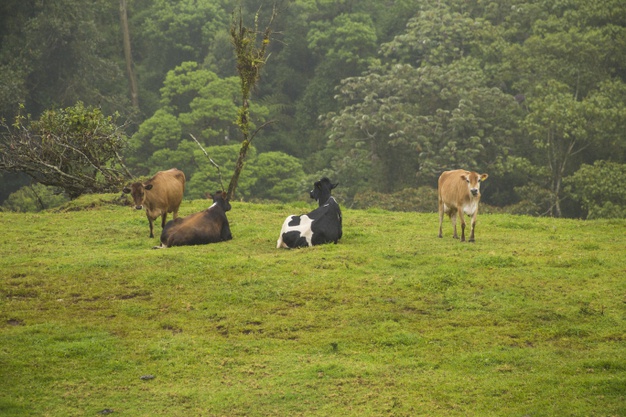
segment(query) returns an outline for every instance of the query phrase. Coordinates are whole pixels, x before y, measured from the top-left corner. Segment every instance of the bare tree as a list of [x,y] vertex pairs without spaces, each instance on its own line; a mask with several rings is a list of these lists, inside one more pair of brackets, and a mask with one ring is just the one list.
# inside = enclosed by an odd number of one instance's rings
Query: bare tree
[[137,109],[139,108],[139,96],[136,76],[133,69],[130,35],[127,12],[127,4],[126,0],[120,0],[120,21],[123,37],[123,46],[126,64],[126,69],[129,81],[129,84],[132,106]]
[[[227,200],[231,200],[234,195],[243,166],[246,155],[251,142],[259,131],[271,122],[267,122],[252,132],[250,125],[249,98],[260,78],[260,73],[268,58],[267,50],[272,32],[271,26],[278,13],[275,5],[268,23],[263,33],[259,32],[259,10],[255,15],[253,28],[246,27],[243,22],[242,11],[240,7],[237,17],[234,12],[230,32],[236,55],[236,68],[240,78],[242,101],[236,122],[243,136],[242,145],[237,159],[234,173],[231,179],[227,193]],[[258,37],[262,33],[262,39],[258,43]]]

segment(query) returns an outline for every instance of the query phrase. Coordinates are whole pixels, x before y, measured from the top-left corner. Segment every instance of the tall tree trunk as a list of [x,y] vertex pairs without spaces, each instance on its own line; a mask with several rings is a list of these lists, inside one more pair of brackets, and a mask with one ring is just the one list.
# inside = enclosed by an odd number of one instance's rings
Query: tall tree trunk
[[127,7],[126,0],[120,0],[120,14],[121,26],[123,34],[123,45],[126,64],[127,76],[128,74],[131,101],[134,108],[139,109],[139,97],[137,83],[133,68],[130,37],[127,14]]
[[249,106],[249,98],[259,79],[261,70],[266,62],[267,57],[266,53],[272,32],[271,26],[277,14],[276,8],[274,7],[268,24],[263,33],[263,37],[259,46],[257,43],[259,11],[255,16],[253,29],[246,27],[243,22],[242,10],[240,6],[238,20],[234,13],[230,30],[232,43],[235,49],[235,54],[237,62],[236,68],[240,78],[242,102],[237,119],[237,125],[242,133],[243,139],[233,175],[229,184],[226,199],[231,200],[234,196],[238,182],[250,144],[259,129],[254,132],[250,133]]
[[554,213],[555,217],[561,217],[562,213],[561,212],[560,202],[561,182],[561,177],[559,176],[556,180],[556,182],[553,193],[554,193],[554,207],[555,211]]

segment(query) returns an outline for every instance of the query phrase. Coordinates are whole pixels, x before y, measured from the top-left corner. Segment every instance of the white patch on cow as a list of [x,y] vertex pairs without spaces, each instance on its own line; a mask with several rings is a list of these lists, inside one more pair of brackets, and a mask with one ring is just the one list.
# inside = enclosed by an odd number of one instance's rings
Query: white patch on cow
[[291,215],[287,217],[282,226],[279,238],[277,242],[277,248],[287,248],[287,245],[283,241],[282,235],[289,232],[299,232],[301,236],[305,238],[309,246],[312,246],[312,237],[313,233],[311,227],[313,220],[307,215],[300,215],[300,224],[296,226],[289,226],[289,224],[293,218],[298,216]]
[[313,220],[306,215],[302,215],[300,219],[300,225],[293,228],[300,232],[301,236],[305,238],[309,246],[312,246],[312,237],[313,233],[311,227]]
[[217,202],[215,202],[207,209],[210,209],[216,206],[217,204]]
[[477,211],[478,207],[479,201],[477,198],[471,198],[469,204],[464,205],[463,210],[466,215],[471,216]]

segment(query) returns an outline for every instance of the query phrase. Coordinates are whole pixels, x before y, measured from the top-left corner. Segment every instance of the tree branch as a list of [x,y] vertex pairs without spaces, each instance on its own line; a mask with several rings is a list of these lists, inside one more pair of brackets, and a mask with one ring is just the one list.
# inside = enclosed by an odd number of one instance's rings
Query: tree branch
[[220,181],[220,185],[223,193],[225,191],[224,189],[222,177],[220,167],[208,154],[201,144],[200,143],[195,137],[194,135],[190,133],[191,138],[195,141],[200,148],[213,166],[216,167],[218,174],[219,179]]
[[275,120],[271,120],[264,123],[256,129],[255,130],[250,136],[249,142],[253,142],[252,141],[258,132],[262,130],[264,128],[273,123],[275,123]]

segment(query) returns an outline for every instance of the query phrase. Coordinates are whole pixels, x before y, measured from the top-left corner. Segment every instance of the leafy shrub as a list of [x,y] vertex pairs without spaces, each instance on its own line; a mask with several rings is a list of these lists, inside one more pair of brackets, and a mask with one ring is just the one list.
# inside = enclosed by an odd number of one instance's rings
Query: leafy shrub
[[267,152],[259,154],[251,163],[249,167],[250,171],[249,175],[255,179],[254,184],[251,186],[249,198],[258,199],[276,200],[286,202],[295,201],[302,192],[301,182],[305,176],[301,161],[296,158],[281,152]]
[[626,212],[626,172],[626,165],[607,161],[600,160],[591,165],[583,164],[579,170],[565,180],[568,192],[571,197],[579,202],[587,213],[586,219],[611,218],[626,218]]
[[[190,169],[185,166],[177,167],[184,171],[187,176],[186,192],[185,193],[188,198],[193,199],[205,198],[206,193],[212,193],[223,188],[227,189],[231,176],[234,170],[240,147],[239,143],[234,145],[216,146],[207,147],[206,151],[208,155],[220,168],[223,185],[220,181],[220,177],[217,168],[212,165],[200,149],[196,146],[192,155],[197,167]],[[251,146],[244,170],[239,182],[237,190],[237,198],[248,196],[251,185],[249,168],[251,163],[256,157],[256,149]]]
[[39,183],[62,188],[71,199],[86,193],[112,191],[120,187],[127,176],[120,158],[120,153],[126,145],[126,138],[123,131],[125,127],[116,125],[117,116],[105,116],[100,109],[78,102],[76,105],[62,109],[44,111],[38,120],[32,119],[30,115],[19,114],[12,125],[1,122],[4,131],[0,137],[0,170],[25,173]]
[[[305,176],[301,162],[296,158],[281,152],[269,152],[257,154],[255,147],[250,147],[246,160],[246,164],[238,183],[235,198],[243,200],[267,200],[287,202],[295,201],[302,192],[301,184]],[[200,167],[188,179],[186,193],[188,198],[194,199],[203,198],[207,192],[211,193],[222,188],[217,169],[212,165],[198,149],[193,157]],[[220,167],[224,189],[227,188],[232,175],[241,145],[237,144],[224,146],[214,146],[206,149],[207,153]]]
[[553,201],[552,194],[549,190],[543,188],[536,184],[529,184],[524,186],[514,188],[515,192],[520,196],[520,201],[517,203],[506,207],[506,212],[512,214],[538,216],[546,215],[549,211]]
[[41,184],[33,184],[35,185],[26,186],[9,195],[8,199],[2,205],[3,210],[19,212],[35,212],[59,206],[69,200],[57,187],[48,187]]
[[437,190],[430,187],[424,186],[417,188],[408,188],[392,194],[387,194],[376,192],[367,192],[357,193],[354,198],[353,208],[358,209],[364,209],[373,207],[393,211],[437,212],[438,208],[438,202]]
[[104,193],[100,194],[86,194],[72,200],[68,201],[57,208],[55,208],[55,211],[62,212],[73,212],[87,210],[114,205],[115,206],[133,206],[132,198],[128,194],[120,193]]

